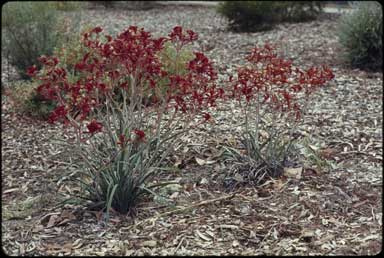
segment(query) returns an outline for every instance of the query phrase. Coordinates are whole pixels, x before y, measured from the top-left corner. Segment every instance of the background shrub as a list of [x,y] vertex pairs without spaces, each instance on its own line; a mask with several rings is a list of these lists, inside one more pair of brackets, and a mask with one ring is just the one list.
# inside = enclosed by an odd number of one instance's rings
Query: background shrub
[[230,29],[237,31],[250,31],[250,32],[267,30],[272,29],[274,25],[278,20],[277,14],[279,9],[280,4],[274,1],[228,1],[220,3],[218,9],[219,13],[220,13],[229,19],[229,25]]
[[282,21],[291,22],[303,22],[312,20],[316,19],[319,14],[323,11],[324,3],[325,2],[319,1],[285,1],[284,3],[283,1],[282,16]]
[[89,2],[95,6],[102,6],[106,8],[121,8],[135,10],[145,10],[153,8],[157,5],[156,1],[91,1]]
[[92,4],[104,6],[106,8],[111,8],[115,7],[116,3],[116,1],[91,1]]
[[220,3],[217,11],[229,19],[229,23],[230,29],[237,31],[245,31],[252,32],[268,30],[272,29],[277,22],[294,22],[307,21],[316,18],[318,14],[322,11],[323,4],[319,1],[228,1]]
[[26,69],[37,62],[37,58],[43,54],[50,55],[58,42],[59,32],[55,30],[59,19],[57,10],[55,6],[52,2],[8,2],[3,6],[2,13],[2,51],[9,59],[10,64],[16,67],[22,78],[29,78],[26,74]]
[[361,2],[359,3],[355,3],[356,8],[357,9],[350,14],[346,14],[342,19],[339,29],[339,42],[344,46],[346,50],[343,58],[345,62],[354,67],[371,70],[379,70],[382,66],[382,59],[383,55],[382,48],[382,39],[383,23],[382,8],[379,2]]

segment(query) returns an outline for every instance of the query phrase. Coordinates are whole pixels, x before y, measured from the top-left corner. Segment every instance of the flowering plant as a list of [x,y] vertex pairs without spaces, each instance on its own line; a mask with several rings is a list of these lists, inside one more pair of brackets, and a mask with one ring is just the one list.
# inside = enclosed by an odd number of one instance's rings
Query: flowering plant
[[[216,86],[217,74],[212,64],[204,54],[199,52],[194,53],[194,57],[186,65],[186,71],[167,74],[158,53],[164,48],[165,42],[170,42],[176,50],[175,63],[178,63],[179,55],[183,48],[197,39],[197,34],[190,30],[185,31],[177,25],[167,37],[153,38],[150,33],[133,25],[114,38],[108,35],[102,35],[102,28],[97,27],[83,34],[82,42],[86,50],[80,61],[76,63],[73,70],[69,71],[62,65],[57,57],[41,57],[40,61],[43,65],[41,72],[32,66],[27,72],[41,82],[37,91],[46,98],[58,102],[57,107],[48,118],[51,123],[62,122],[67,129],[72,132],[69,141],[76,147],[76,154],[82,158],[85,166],[81,172],[82,176],[77,179],[88,193],[88,198],[103,205],[107,210],[111,207],[120,212],[126,213],[132,210],[138,197],[146,190],[145,184],[158,168],[181,134],[211,118],[206,109],[216,106],[216,100],[223,96],[223,90]],[[151,103],[144,104],[145,96],[151,96]],[[167,81],[166,87],[160,88],[158,83]]]
[[[231,88],[231,97],[238,101],[245,117],[243,141],[246,148],[247,158],[253,165],[253,174],[248,176],[259,181],[266,175],[276,176],[281,174],[283,170],[283,164],[287,159],[292,145],[293,131],[303,119],[303,114],[306,109],[312,94],[326,83],[334,78],[332,71],[327,66],[314,67],[304,70],[293,66],[291,61],[278,57],[274,47],[266,43],[263,47],[255,47],[247,58],[249,65],[238,68],[236,79],[230,78]],[[232,149],[231,153],[239,156],[239,152]],[[276,125],[280,122],[280,128]]]

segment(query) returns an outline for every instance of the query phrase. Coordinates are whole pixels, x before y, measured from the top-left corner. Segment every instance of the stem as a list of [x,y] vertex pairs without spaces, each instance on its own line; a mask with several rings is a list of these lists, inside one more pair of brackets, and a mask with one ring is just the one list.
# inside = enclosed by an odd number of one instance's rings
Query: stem
[[250,150],[250,145],[249,140],[250,142],[249,133],[250,135],[248,120],[248,101],[245,106],[245,118],[246,134],[245,132],[246,136],[246,146],[248,155],[252,154],[251,153]]
[[259,130],[260,114],[260,97],[258,93],[257,95],[256,112],[256,123],[255,130],[256,146],[258,150],[259,148]]

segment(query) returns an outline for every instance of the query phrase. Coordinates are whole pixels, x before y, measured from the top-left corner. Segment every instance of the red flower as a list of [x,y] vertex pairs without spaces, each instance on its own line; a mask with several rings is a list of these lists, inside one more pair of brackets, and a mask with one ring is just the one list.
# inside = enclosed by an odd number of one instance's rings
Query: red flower
[[121,134],[119,136],[119,142],[118,140],[117,144],[122,146],[123,147],[125,146],[128,141],[130,141],[130,139],[127,139],[127,137],[125,135]]
[[204,122],[207,121],[211,119],[211,115],[208,113],[203,113]]
[[[217,79],[217,73],[214,69],[213,64],[203,53],[196,52],[192,61],[187,63],[188,68],[185,73],[171,75],[163,70],[164,64],[159,56],[159,52],[167,41],[172,41],[177,51],[181,51],[183,46],[197,39],[197,34],[190,30],[186,30],[180,26],[176,26],[167,38],[153,38],[151,34],[133,25],[115,37],[102,35],[102,27],[96,27],[83,34],[82,45],[85,51],[74,64],[75,73],[83,74],[76,82],[68,77],[69,71],[61,67],[62,61],[54,57],[41,56],[40,60],[43,64],[43,69],[38,73],[41,84],[39,91],[49,98],[54,100],[60,105],[66,108],[69,114],[75,114],[81,118],[74,123],[69,120],[69,125],[81,128],[92,134],[105,129],[99,121],[98,113],[92,111],[110,103],[106,98],[114,98],[116,89],[127,90],[134,86],[128,78],[134,78],[133,82],[144,89],[136,94],[148,94],[153,95],[152,108],[164,103],[167,109],[174,108],[178,111],[186,113],[190,111],[206,120],[210,120],[210,114],[203,114],[205,108],[215,106],[216,99],[225,97],[223,89],[218,89],[215,83]],[[144,131],[136,129],[128,136],[138,141],[144,141],[146,137]],[[58,110],[50,116],[52,121],[59,120],[65,122],[66,116]],[[164,91],[157,88],[162,80],[169,83]],[[37,71],[33,67],[29,71],[32,75]],[[81,54],[75,51],[75,55]]]
[[103,30],[102,28],[98,26],[99,27],[96,27],[90,32],[99,33]]
[[110,35],[106,35],[105,37],[109,43],[110,42],[112,41],[112,37]]
[[191,30],[186,30],[186,34],[182,32],[184,31],[183,30],[181,26],[175,26],[173,30],[169,35],[170,39],[173,41],[180,41],[182,45],[184,45],[192,42],[196,40],[197,40],[198,37],[196,33]]
[[176,26],[172,29],[174,30],[169,34],[169,37],[173,40],[177,39],[175,38],[178,37],[179,39],[180,40],[182,36],[182,27],[180,26]]
[[79,71],[86,69],[85,68],[85,63],[81,62],[79,64],[78,62],[75,66],[75,69]]
[[34,65],[32,66],[27,69],[27,73],[30,77],[34,77],[37,73],[37,67]]
[[92,120],[87,126],[89,133],[92,134],[99,132],[102,130],[102,124],[94,120]]
[[164,43],[167,39],[162,37],[158,39],[154,39],[153,41],[154,47],[156,50],[159,50],[163,48]]
[[192,30],[188,30],[186,31],[189,36],[189,40],[192,41],[194,41],[198,39],[198,35],[193,31]]
[[135,129],[132,131],[136,134],[136,138],[135,140],[139,142],[142,141],[146,140],[145,139],[145,132],[141,130]]
[[282,92],[284,99],[285,97],[285,99],[287,103],[288,109],[289,109],[291,105],[290,106],[291,100],[291,96],[287,91],[283,91],[283,94]]
[[53,123],[57,121],[61,118],[64,118],[65,120],[67,113],[67,111],[64,106],[57,106],[59,107],[55,108],[48,118],[48,122],[51,123]]

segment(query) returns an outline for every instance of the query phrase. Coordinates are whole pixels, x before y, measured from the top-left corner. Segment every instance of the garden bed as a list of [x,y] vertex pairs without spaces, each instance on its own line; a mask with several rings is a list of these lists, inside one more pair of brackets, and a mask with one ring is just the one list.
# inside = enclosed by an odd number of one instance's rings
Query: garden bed
[[72,161],[52,143],[51,137],[61,134],[59,126],[54,126],[15,114],[6,101],[2,101],[2,243],[6,253],[12,255],[227,255],[372,255],[381,251],[382,233],[382,74],[365,72],[344,67],[338,58],[341,48],[338,44],[336,32],[338,16],[326,14],[317,21],[295,24],[281,24],[271,31],[259,33],[234,33],[226,30],[226,21],[210,8],[165,6],[158,9],[143,11],[117,10],[83,10],[82,24],[94,23],[115,34],[133,23],[157,35],[165,35],[177,24],[199,33],[199,39],[193,49],[202,51],[214,61],[220,73],[234,71],[255,44],[276,43],[284,56],[305,67],[327,63],[333,70],[336,76],[330,86],[318,92],[300,130],[301,134],[309,138],[322,158],[334,164],[329,170],[306,167],[300,179],[286,177],[270,180],[257,187],[243,187],[230,191],[222,186],[219,179],[228,169],[218,158],[221,144],[236,144],[236,111],[228,104],[221,103],[213,116],[216,126],[206,125],[183,138],[178,151],[172,157],[175,169],[159,176],[158,181],[174,181],[179,188],[171,193],[173,204],[165,205],[151,197],[139,204],[136,218],[111,213],[111,221],[107,226],[103,221],[101,213],[84,209],[82,205],[74,204],[58,205],[72,189],[63,186],[62,181],[73,172],[66,165]]

